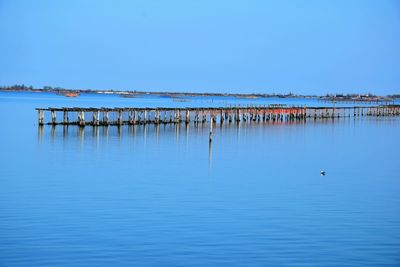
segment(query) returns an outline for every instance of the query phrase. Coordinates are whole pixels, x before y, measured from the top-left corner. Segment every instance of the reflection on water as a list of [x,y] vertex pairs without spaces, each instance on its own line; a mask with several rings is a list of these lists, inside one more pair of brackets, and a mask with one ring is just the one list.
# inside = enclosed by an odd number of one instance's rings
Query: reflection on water
[[[207,123],[191,124],[156,124],[126,125],[118,126],[114,125],[106,126],[91,126],[81,127],[73,125],[38,125],[38,139],[40,143],[44,136],[49,134],[52,140],[57,139],[61,136],[64,138],[77,138],[82,140],[90,138],[98,140],[103,139],[107,139],[109,135],[120,139],[125,137],[134,138],[138,135],[142,136],[145,142],[147,134],[150,130],[151,136],[154,136],[156,141],[159,139],[161,130],[161,135],[169,136],[174,135],[175,142],[179,142],[179,138],[184,135],[186,143],[188,143],[190,135],[194,135],[208,133],[210,125],[208,121]],[[214,123],[213,132],[222,133],[225,131],[235,129],[238,139],[243,129],[271,127],[287,127],[305,125],[348,125],[360,122],[362,120],[366,120],[369,122],[379,122],[383,120],[387,123],[394,120],[397,124],[397,118],[388,118],[384,119],[380,118],[368,117],[369,118],[341,119],[334,118],[323,120],[293,121],[288,122],[272,121],[229,123]]]
[[336,127],[338,131],[343,127],[353,127],[358,125],[364,121],[365,123],[389,124],[393,123],[397,125],[398,118],[386,118],[386,119],[370,117],[366,118],[336,119],[337,118],[322,120],[294,121],[287,122],[275,121],[247,122],[214,124],[213,131],[213,142],[208,142],[208,135],[210,126],[210,122],[195,124],[156,124],[134,125],[110,126],[87,126],[83,127],[67,125],[62,126],[46,125],[38,126],[38,144],[49,141],[53,144],[61,142],[71,144],[76,142],[82,145],[89,142],[98,147],[108,143],[110,138],[114,143],[117,139],[120,144],[126,141],[140,142],[145,150],[148,140],[153,145],[159,145],[160,138],[163,140],[173,141],[177,144],[184,142],[186,149],[192,145],[191,142],[194,140],[204,147],[208,147],[208,168],[211,172],[213,164],[213,143],[219,143],[227,136],[235,136],[236,143],[244,142],[250,132],[252,135],[257,134],[264,135],[267,131],[269,135],[264,138],[277,138],[281,141],[287,137],[281,138],[282,133],[303,131],[307,127],[323,127],[330,131],[334,132]]
[[212,142],[209,142],[209,148],[208,161],[209,165],[208,163],[209,171],[210,171],[212,167]]

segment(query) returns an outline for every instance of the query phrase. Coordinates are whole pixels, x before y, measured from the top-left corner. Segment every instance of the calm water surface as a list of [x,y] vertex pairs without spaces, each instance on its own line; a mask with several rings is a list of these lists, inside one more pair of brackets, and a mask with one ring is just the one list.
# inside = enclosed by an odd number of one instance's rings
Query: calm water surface
[[[30,94],[0,93],[0,100],[0,266],[400,266],[400,166],[398,157],[400,145],[400,118],[370,118],[309,122],[305,124],[275,125],[265,123],[216,126],[212,146],[208,144],[208,125],[193,127],[168,125],[154,126],[84,128],[59,126],[38,128],[35,107],[62,106],[221,106],[239,103],[283,103],[280,99],[264,100],[241,100],[218,98],[199,98],[183,103],[164,98],[150,97],[127,99],[111,96],[84,96],[74,99],[45,94]],[[289,100],[284,103],[314,105],[316,100]],[[327,176],[320,176],[320,170],[326,170]]]

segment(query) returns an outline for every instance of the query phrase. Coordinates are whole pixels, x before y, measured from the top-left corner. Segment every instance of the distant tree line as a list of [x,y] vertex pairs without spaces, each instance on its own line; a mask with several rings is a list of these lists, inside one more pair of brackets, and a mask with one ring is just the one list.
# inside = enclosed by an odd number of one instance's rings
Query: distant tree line
[[0,89],[5,90],[32,90],[34,89],[33,86],[27,86],[23,84],[15,84],[17,85],[7,86],[1,86]]

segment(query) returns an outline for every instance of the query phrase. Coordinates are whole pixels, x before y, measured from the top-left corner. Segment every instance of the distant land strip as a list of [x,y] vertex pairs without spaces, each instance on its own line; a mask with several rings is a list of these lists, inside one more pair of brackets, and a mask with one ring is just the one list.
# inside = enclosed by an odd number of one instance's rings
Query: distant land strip
[[261,93],[220,93],[188,92],[178,92],[156,91],[138,91],[104,90],[82,89],[67,89],[59,87],[44,86],[43,88],[33,88],[32,86],[18,85],[14,85],[10,86],[0,86],[0,92],[23,92],[46,93],[52,93],[71,97],[75,97],[84,94],[98,94],[119,95],[122,97],[138,97],[144,95],[155,95],[174,98],[180,98],[196,96],[201,96],[210,97],[214,96],[223,97],[232,97],[253,99],[260,98],[268,98],[272,97],[285,98],[310,98],[331,101],[351,101],[358,102],[356,101],[367,102],[391,102],[397,99],[400,99],[400,94],[397,94],[382,96],[375,95],[370,93],[360,94],[327,94],[323,96],[315,95],[305,95],[289,93],[283,94],[271,93],[273,94]]

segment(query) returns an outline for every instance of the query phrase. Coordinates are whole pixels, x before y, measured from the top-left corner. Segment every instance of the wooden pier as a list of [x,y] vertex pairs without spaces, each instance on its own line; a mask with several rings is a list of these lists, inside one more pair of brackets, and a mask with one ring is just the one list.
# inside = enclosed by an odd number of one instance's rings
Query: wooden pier
[[[203,107],[173,108],[83,108],[78,107],[48,108],[35,108],[38,112],[38,121],[39,125],[49,124],[50,125],[77,125],[83,127],[87,125],[96,126],[150,124],[185,123],[204,123],[209,122],[218,123],[231,123],[250,122],[273,121],[290,122],[323,119],[336,119],[353,117],[372,116],[380,117],[389,116],[400,116],[400,105],[365,106],[345,107],[290,107],[275,105],[273,106],[262,106],[242,107],[238,106],[230,107],[215,107],[207,108]],[[45,113],[49,113],[46,117],[46,122],[45,119]],[[61,116],[61,120],[56,119]]]

